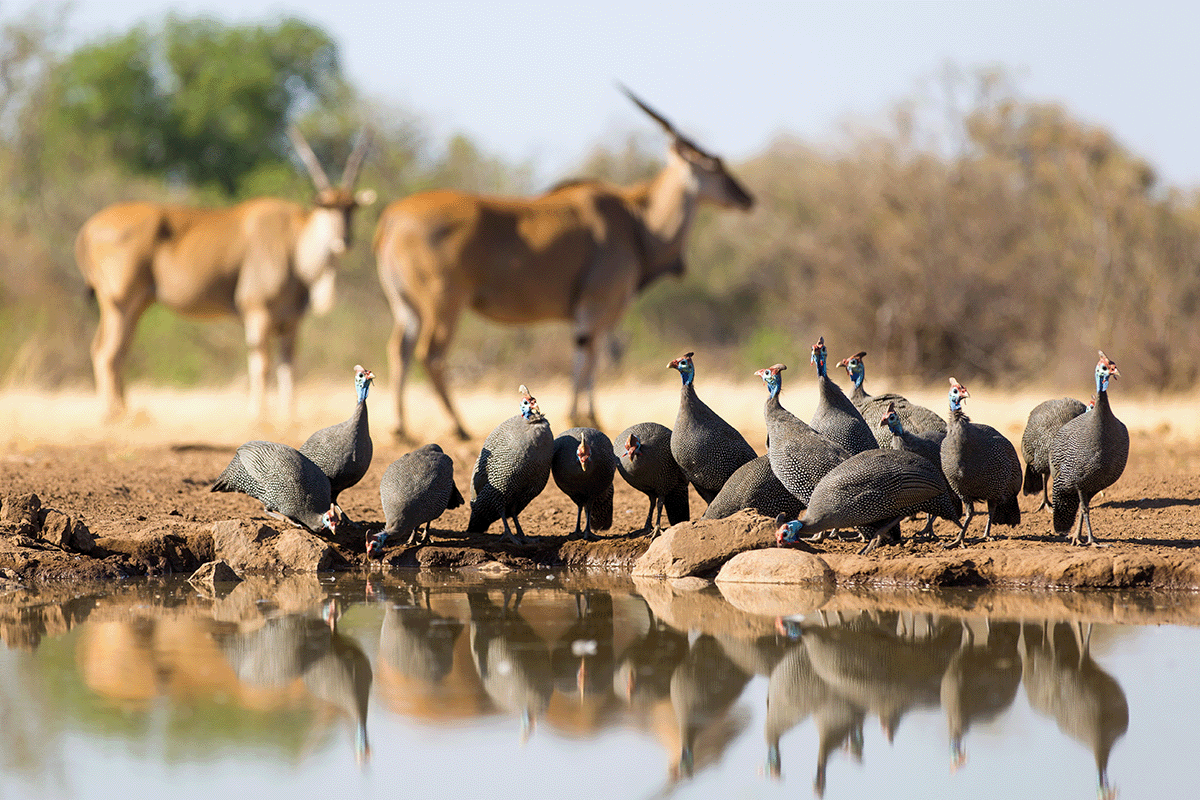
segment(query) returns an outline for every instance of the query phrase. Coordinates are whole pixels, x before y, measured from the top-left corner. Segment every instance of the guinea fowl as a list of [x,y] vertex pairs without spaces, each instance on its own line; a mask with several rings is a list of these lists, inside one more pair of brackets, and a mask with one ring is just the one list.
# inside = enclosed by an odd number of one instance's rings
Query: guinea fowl
[[782,371],[786,369],[785,365],[778,364],[755,372],[767,385],[768,397],[764,405],[764,417],[768,440],[768,456],[773,473],[784,487],[803,505],[807,505],[815,486],[833,468],[847,459],[851,453],[818,432],[781,406],[779,397],[782,387]]
[[953,490],[963,502],[966,513],[957,538],[948,547],[962,546],[965,542],[965,535],[974,514],[974,502],[986,501],[988,513],[983,539],[989,540],[991,525],[1018,525],[1022,516],[1017,499],[1022,484],[1022,472],[1015,448],[1009,440],[992,427],[970,421],[962,409],[962,401],[970,396],[966,388],[951,377],[949,395],[950,422],[940,449],[942,471]]
[[[592,427],[576,427],[563,432],[554,441],[551,471],[556,484],[577,506],[577,521],[572,537],[582,535],[585,540],[597,540],[594,530],[606,530],[612,527],[614,490],[613,483],[617,462],[612,443],[605,434]],[[586,525],[581,529],[580,523],[586,511]]]
[[706,502],[711,502],[737,468],[757,457],[757,453],[741,434],[697,397],[693,383],[695,371],[692,359],[694,354],[690,352],[668,363],[668,367],[679,371],[683,382],[678,413],[671,435],[671,453],[689,481]]
[[764,455],[751,460],[737,469],[704,512],[702,519],[723,519],[743,509],[752,509],[762,515],[774,518],[781,513],[792,519],[804,510],[804,504],[786,488],[773,471],[769,455]]
[[[462,506],[465,501],[454,482],[453,461],[437,444],[428,444],[395,460],[385,471],[380,484],[380,496],[386,522],[384,529],[368,539],[367,546],[368,557],[378,556],[388,538],[405,536],[405,545],[421,544],[429,540],[431,522],[439,517],[447,510]],[[425,527],[423,536],[419,529],[423,523]]]
[[339,515],[330,497],[330,483],[324,472],[309,458],[290,446],[266,441],[250,441],[240,446],[229,464],[211,487],[211,492],[241,492],[262,502],[268,513],[314,532],[326,529],[335,534]]
[[[941,471],[940,449],[942,441],[945,437],[945,431],[928,431],[922,434],[914,434],[905,429],[893,402],[889,402],[885,413],[880,422],[880,426],[888,428],[892,436],[890,449],[908,451],[924,457],[936,466]],[[914,540],[933,540],[933,527],[934,513],[929,513],[924,527],[913,536]],[[956,523],[962,513],[961,501],[946,483],[946,489],[951,505],[956,511],[953,519]]]
[[336,505],[340,492],[358,483],[368,471],[373,455],[373,446],[368,427],[367,398],[370,385],[374,377],[373,373],[360,365],[355,365],[355,386],[358,400],[355,409],[350,418],[340,423],[319,430],[311,435],[300,448],[300,452],[316,463],[329,479],[332,502]]
[[664,508],[671,526],[688,520],[690,516],[688,489],[688,480],[671,454],[671,429],[654,422],[642,422],[625,429],[616,439],[614,454],[618,456],[617,470],[629,484],[650,498],[650,506],[643,530],[657,536],[661,531],[661,521]]
[[900,521],[922,510],[950,519],[954,510],[946,491],[945,481],[938,467],[925,458],[903,450],[884,450],[876,448],[855,454],[831,469],[815,486],[803,518],[782,524],[777,533],[777,542],[782,545],[798,542],[801,531],[819,536],[822,532],[839,528],[858,528],[868,542],[859,554],[871,553],[894,528],[890,541],[899,542],[898,525]]
[[[492,522],[501,519],[504,529],[501,542],[527,543],[517,516],[545,487],[549,479],[554,451],[554,438],[548,423],[525,386],[520,385],[522,400],[520,413],[502,422],[487,437],[473,468],[470,490],[471,513],[466,532],[485,532]],[[516,535],[509,529],[508,517],[513,519]]]
[[[875,396],[867,394],[864,387],[866,351],[862,351],[839,362],[838,366],[844,368],[855,384],[850,400],[866,420],[887,412],[888,404],[893,404],[901,423],[906,431],[918,435],[934,432],[945,433],[947,427],[945,421],[933,411],[925,407],[912,403],[899,394],[891,393]],[[893,434],[887,427],[873,426],[872,432],[880,448],[891,447]]]
[[[1096,544],[1090,521],[1090,501],[1098,493],[1114,483],[1121,477],[1127,462],[1129,447],[1128,429],[1112,412],[1107,394],[1109,380],[1120,376],[1116,364],[1100,352],[1095,372],[1096,396],[1094,409],[1065,423],[1051,441],[1050,460],[1053,488],[1054,529],[1058,534],[1069,531],[1080,508],[1079,523],[1071,539],[1073,544]],[[1081,542],[1082,529],[1086,523],[1087,539]]]
[[818,400],[810,425],[816,431],[840,446],[851,454],[878,447],[875,436],[859,411],[836,384],[827,376],[827,350],[822,336],[813,347],[810,361],[817,368]]
[[1021,451],[1026,465],[1023,483],[1023,494],[1030,495],[1041,491],[1043,495],[1042,502],[1037,511],[1051,506],[1050,495],[1050,445],[1054,436],[1065,423],[1086,412],[1089,406],[1073,398],[1061,398],[1044,401],[1031,410],[1021,439]]

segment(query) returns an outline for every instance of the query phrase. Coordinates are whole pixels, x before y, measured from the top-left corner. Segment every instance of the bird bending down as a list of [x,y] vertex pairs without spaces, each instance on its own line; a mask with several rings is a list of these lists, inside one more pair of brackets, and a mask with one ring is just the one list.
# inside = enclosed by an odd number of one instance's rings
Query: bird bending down
[[741,434],[697,397],[694,386],[695,370],[693,360],[694,353],[689,352],[666,365],[680,372],[682,383],[679,411],[671,435],[671,452],[682,471],[706,503],[711,503],[728,479],[739,467],[757,457],[757,453]]
[[1044,401],[1031,410],[1021,440],[1022,455],[1026,464],[1023,483],[1023,494],[1030,495],[1042,491],[1042,501],[1037,510],[1052,507],[1050,495],[1050,446],[1054,436],[1065,423],[1086,412],[1089,406],[1073,398],[1060,398]]
[[317,465],[299,451],[287,445],[264,441],[250,441],[240,446],[229,464],[211,487],[211,492],[240,492],[259,500],[269,514],[314,532],[325,530],[335,534],[339,515],[331,499],[329,480]]
[[[367,407],[367,397],[374,373],[357,364],[354,368],[357,403],[351,416],[343,422],[318,430],[310,436],[299,450],[317,465],[329,479],[332,502],[336,505],[340,492],[358,483],[368,471],[373,455],[373,446],[369,431]],[[348,522],[339,505],[338,512]]]
[[[940,445],[945,436],[945,431],[927,431],[920,435],[909,432],[905,429],[893,402],[889,402],[885,413],[880,421],[880,427],[887,427],[893,436],[888,449],[902,450],[914,453],[925,458],[935,465],[941,474]],[[914,541],[932,541],[936,539],[933,533],[933,522],[936,515],[933,511],[929,511],[925,526],[912,537]],[[953,514],[953,521],[957,523],[962,514],[961,500],[952,492],[947,481],[945,487]],[[942,480],[946,481],[943,473]]]
[[[467,532],[485,532],[492,522],[500,518],[505,529],[499,541],[521,544],[528,543],[519,523],[518,515],[545,487],[550,477],[554,450],[554,438],[548,422],[540,411],[536,400],[522,384],[519,390],[522,396],[520,413],[499,424],[487,437],[473,468],[469,495],[471,511]],[[507,523],[510,516],[516,531],[515,536]]]
[[625,429],[614,442],[614,452],[619,457],[617,469],[629,484],[649,497],[650,505],[643,530],[655,537],[661,532],[661,521],[664,507],[671,525],[688,520],[690,516],[688,489],[688,480],[671,454],[670,445],[672,431],[659,423],[642,422]]
[[[593,530],[606,530],[612,527],[613,517],[614,476],[617,464],[612,442],[598,429],[587,427],[575,427],[564,432],[555,438],[551,473],[556,484],[577,506],[577,519],[572,538],[580,536],[589,541],[598,540]],[[580,526],[586,512],[586,525]]]
[[[1051,479],[1053,486],[1054,530],[1063,535],[1070,530],[1080,508],[1079,522],[1071,539],[1072,544],[1097,544],[1090,521],[1090,501],[1098,493],[1114,483],[1120,478],[1126,465],[1129,451],[1129,436],[1127,428],[1112,412],[1107,393],[1109,380],[1120,376],[1117,366],[1101,350],[1095,371],[1096,391],[1095,408],[1066,422],[1053,437],[1050,448]],[[1084,525],[1088,528],[1086,540],[1081,539]]]
[[[429,540],[431,523],[446,511],[463,505],[465,501],[454,482],[453,461],[437,444],[428,444],[397,459],[385,471],[380,484],[380,498],[385,517],[385,528],[367,539],[367,558],[381,556],[384,543],[391,537],[406,536],[404,545],[422,544]],[[425,527],[423,534],[419,528],[423,523]]]
[[858,528],[869,542],[859,553],[868,554],[884,541],[885,534],[893,542],[899,542],[898,522],[930,506],[930,502],[940,498],[942,502],[938,507],[942,513],[951,513],[941,507],[949,503],[945,482],[938,467],[923,457],[907,451],[875,448],[851,456],[828,472],[815,486],[803,517],[781,525],[777,532],[777,542],[782,545],[798,542],[800,532],[808,532],[816,536],[825,531],[840,528]]
[[966,512],[958,537],[946,547],[964,546],[966,532],[973,517],[975,501],[984,501],[987,505],[987,520],[983,538],[990,541],[992,524],[1015,525],[1020,523],[1021,513],[1017,499],[1022,483],[1022,472],[1019,459],[1012,443],[994,428],[971,421],[962,409],[963,400],[971,396],[966,388],[951,377],[949,395],[950,419],[946,436],[941,443],[940,454],[942,470],[950,486],[962,501]]

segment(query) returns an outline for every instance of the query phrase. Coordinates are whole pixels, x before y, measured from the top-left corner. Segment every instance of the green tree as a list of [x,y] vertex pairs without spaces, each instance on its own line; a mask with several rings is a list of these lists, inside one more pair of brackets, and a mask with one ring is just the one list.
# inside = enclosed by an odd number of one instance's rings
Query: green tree
[[351,93],[341,74],[336,43],[324,31],[298,19],[284,19],[269,25],[232,25],[210,19],[185,20],[172,16],[158,30],[141,25],[125,34],[80,48],[67,56],[51,82],[47,98],[48,128],[61,140],[81,135],[90,136],[128,169],[191,184],[216,184],[228,195],[237,195],[247,175],[266,164],[283,162],[292,156],[285,128],[298,113],[331,109],[347,101]]

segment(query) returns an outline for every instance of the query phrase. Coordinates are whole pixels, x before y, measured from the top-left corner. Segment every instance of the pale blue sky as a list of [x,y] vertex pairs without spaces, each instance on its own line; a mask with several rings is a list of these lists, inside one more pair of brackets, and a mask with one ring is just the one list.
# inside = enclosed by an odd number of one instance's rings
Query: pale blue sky
[[[532,160],[540,177],[553,180],[581,160],[590,144],[647,123],[614,88],[615,79],[625,82],[703,145],[735,161],[755,154],[778,132],[789,131],[815,143],[837,142],[840,122],[848,116],[875,117],[949,60],[965,66],[999,63],[1012,68],[1026,97],[1064,102],[1078,117],[1107,126],[1123,143],[1152,162],[1166,183],[1200,189],[1200,115],[1195,84],[1200,73],[1200,4],[1192,2],[944,2],[661,2],[618,0],[597,4],[567,0],[528,2],[373,2],[369,0],[77,0],[72,17],[75,38],[123,31],[138,20],[157,20],[170,9],[187,16],[205,13],[227,20],[266,20],[287,12],[324,27],[339,42],[347,75],[371,96],[412,109],[428,119],[437,135],[459,129],[506,158]],[[0,14],[11,17],[30,2],[0,2]]]

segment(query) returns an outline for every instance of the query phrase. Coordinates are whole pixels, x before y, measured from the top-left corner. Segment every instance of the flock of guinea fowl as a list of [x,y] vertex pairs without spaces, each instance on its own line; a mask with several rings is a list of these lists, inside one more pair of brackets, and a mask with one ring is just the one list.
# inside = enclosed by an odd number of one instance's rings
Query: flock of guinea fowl
[[[574,427],[555,437],[535,398],[522,384],[519,413],[499,424],[486,438],[472,471],[467,500],[454,482],[452,459],[435,443],[416,449],[393,462],[381,477],[380,496],[386,522],[382,531],[366,533],[367,558],[381,558],[389,537],[414,546],[428,541],[430,524],[448,509],[470,502],[469,532],[485,532],[498,519],[504,527],[500,542],[527,544],[518,516],[553,478],[578,509],[573,537],[591,538],[612,525],[615,473],[650,498],[644,532],[659,534],[664,508],[672,525],[689,519],[689,486],[708,503],[703,518],[720,518],[746,508],[777,519],[779,545],[821,540],[833,532],[865,541],[864,555],[882,544],[900,542],[899,522],[925,512],[926,524],[913,538],[931,539],[934,518],[954,521],[958,533],[945,547],[963,546],[977,503],[986,504],[985,540],[991,538],[991,526],[1019,524],[1018,493],[1042,494],[1042,508],[1052,506],[1055,531],[1077,544],[1097,544],[1089,516],[1090,499],[1122,476],[1129,450],[1128,429],[1113,415],[1107,396],[1108,380],[1120,376],[1115,363],[1101,352],[1095,369],[1096,393],[1090,405],[1070,398],[1047,400],[1031,410],[1021,443],[1024,471],[1014,445],[996,429],[970,420],[962,409],[969,390],[950,377],[948,420],[896,394],[870,395],[864,391],[863,351],[840,362],[855,384],[849,397],[828,376],[824,338],[811,347],[817,374],[818,404],[810,423],[801,420],[781,405],[783,363],[757,371],[769,393],[764,406],[768,453],[760,457],[744,437],[697,396],[693,352],[669,362],[682,378],[680,404],[673,430],[655,422],[633,424],[613,441],[596,428]],[[337,504],[338,493],[362,480],[373,457],[365,404],[373,373],[356,365],[357,406],[348,420],[315,432],[299,450],[274,442],[252,441],[241,445],[211,491],[240,491],[261,501],[269,514],[316,532],[333,531],[347,519]]]

